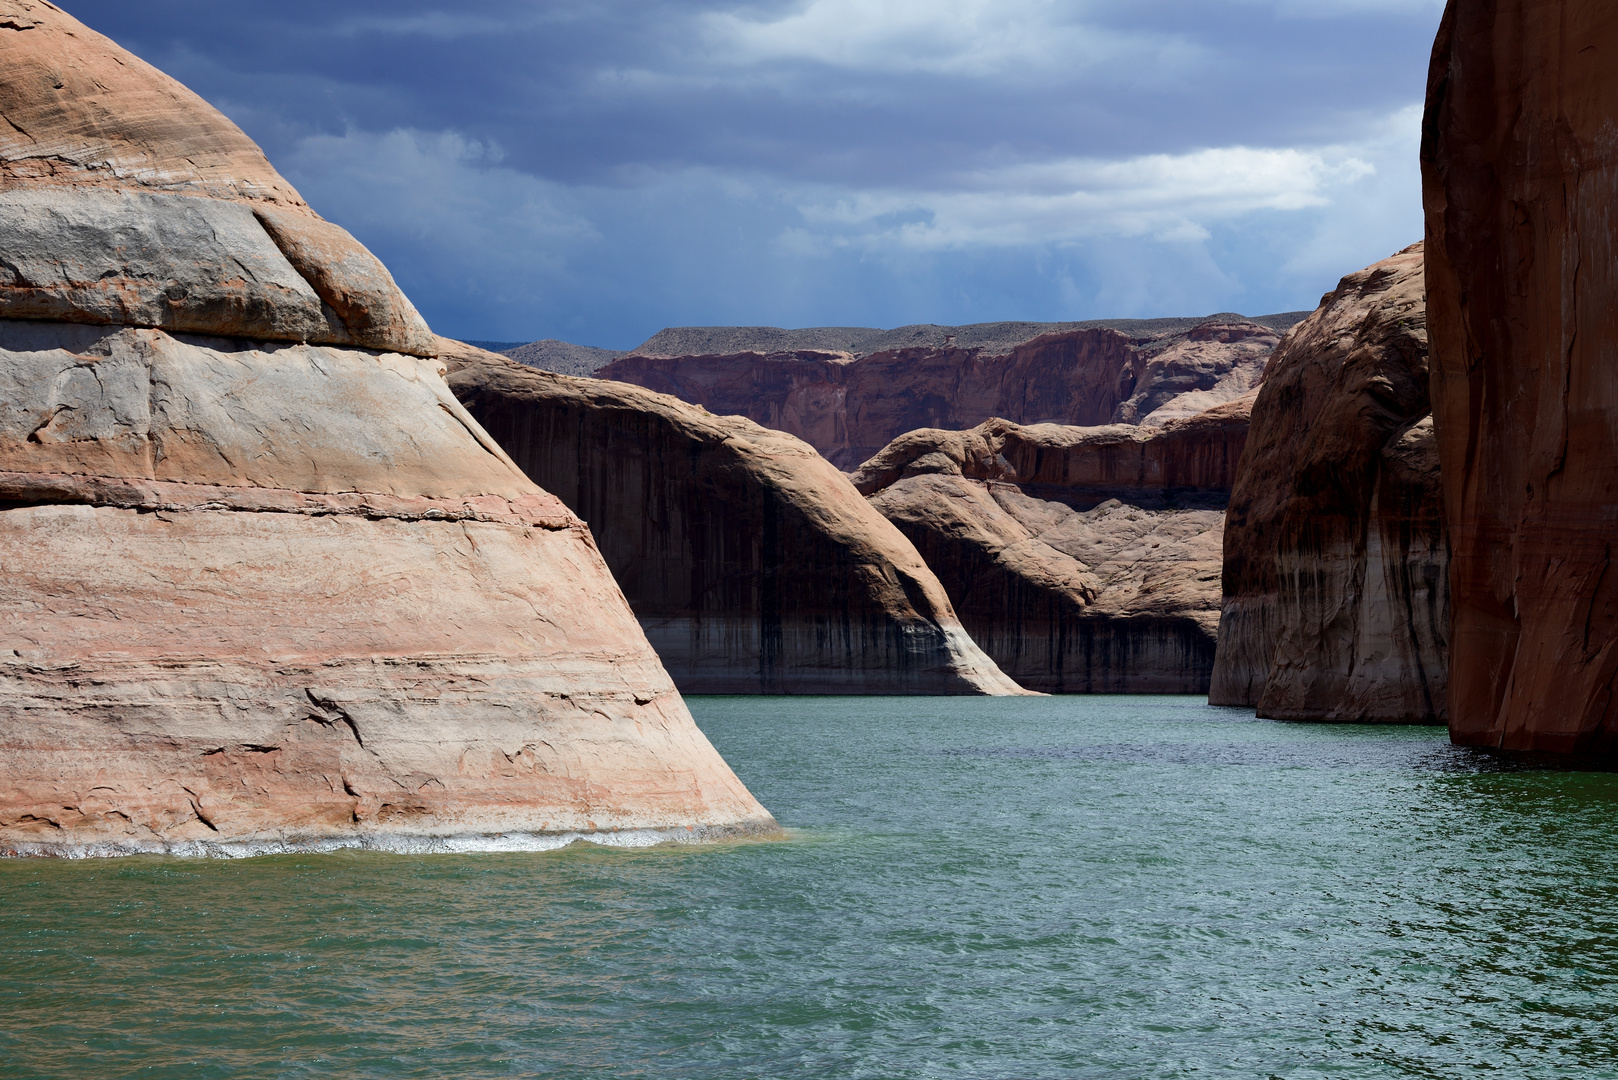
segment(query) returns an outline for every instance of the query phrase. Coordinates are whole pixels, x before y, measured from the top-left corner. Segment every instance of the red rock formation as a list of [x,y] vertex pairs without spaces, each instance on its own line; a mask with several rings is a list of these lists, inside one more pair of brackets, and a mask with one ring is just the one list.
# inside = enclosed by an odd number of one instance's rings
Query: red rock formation
[[605,557],[659,655],[682,691],[701,693],[1022,693],[962,630],[941,585],[905,538],[864,501],[845,476],[800,440],[737,417],[725,417],[638,387],[533,370],[494,354],[445,341],[452,390],[525,470],[589,522]]
[[209,845],[441,844],[494,834],[773,828],[773,823],[696,729],[579,519],[524,477],[448,391],[430,334],[378,262],[341,230],[319,220],[229,122],[169,79],[40,0],[0,0],[0,109],[10,123],[0,148],[0,436],[0,852],[209,850]]
[[1618,576],[1609,569],[1618,519],[1618,240],[1613,215],[1618,202],[1618,7],[1595,0],[1471,0],[1449,4],[1435,47],[1429,81],[1422,154],[1427,227],[1427,277],[1434,362],[1432,392],[1452,548],[1450,735],[1459,744],[1607,756],[1618,750]]
[[1429,411],[1421,249],[1418,245],[1346,278],[1275,350],[1253,407],[1251,432],[1232,495],[1224,534],[1223,615],[1209,699],[1215,704],[1256,706],[1259,715],[1284,719],[1435,723],[1444,716],[1447,618],[1446,543],[1439,510],[1437,469]]
[[1160,424],[1194,415],[1243,396],[1259,383],[1268,358],[1282,337],[1276,330],[1252,322],[1217,319],[1139,346],[1134,367],[1134,388],[1131,397],[1117,406],[1112,422]]
[[971,349],[905,349],[856,358],[852,355],[805,351],[786,353],[680,357],[625,356],[598,371],[598,378],[629,382],[705,406],[713,413],[741,415],[804,439],[840,468],[855,468],[897,435],[920,428],[967,428],[997,415],[1031,423],[1050,420],[1091,424],[1108,423],[1116,406],[1131,393],[1134,356],[1128,336],[1099,328],[1041,337],[1015,348],[1009,355],[985,355]]
[[[597,377],[633,383],[701,405],[716,413],[741,415],[804,439],[840,468],[853,469],[904,432],[926,428],[967,429],[995,417],[1022,424],[1058,423],[1084,426],[1160,421],[1192,414],[1242,395],[1254,385],[1279,335],[1270,328],[1233,317],[1219,317],[1203,325],[1129,335],[1101,326],[1039,335],[1012,347],[940,345],[880,350],[864,354],[815,350],[674,356],[633,353],[597,370]],[[668,330],[652,340],[680,336]]]
[[897,439],[855,474],[855,484],[915,545],[942,581],[965,627],[1005,671],[1028,688],[1051,692],[1201,692],[1206,689],[1214,655],[1223,508],[1247,432],[1247,398],[1154,429],[1125,425],[1085,428],[990,421],[970,431],[917,430]]

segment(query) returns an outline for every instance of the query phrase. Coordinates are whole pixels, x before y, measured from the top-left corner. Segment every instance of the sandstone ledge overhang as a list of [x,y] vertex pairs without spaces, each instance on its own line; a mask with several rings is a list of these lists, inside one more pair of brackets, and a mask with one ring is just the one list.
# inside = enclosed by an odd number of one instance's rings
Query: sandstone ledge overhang
[[265,343],[232,338],[175,336],[159,330],[0,319],[0,471],[21,474],[103,477],[337,495],[358,492],[390,497],[459,500],[471,496],[525,497],[539,493],[448,391],[436,361],[395,353],[370,353],[324,346]]
[[187,194],[28,184],[0,191],[0,317],[143,327],[260,340],[342,345],[432,356],[434,344],[427,327],[378,261],[341,228],[308,215]]

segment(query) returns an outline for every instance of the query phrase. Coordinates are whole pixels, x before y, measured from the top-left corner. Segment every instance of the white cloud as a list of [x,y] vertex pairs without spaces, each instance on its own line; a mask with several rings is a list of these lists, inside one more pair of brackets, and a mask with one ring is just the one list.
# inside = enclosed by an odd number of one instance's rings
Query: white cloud
[[348,227],[382,257],[429,318],[447,332],[502,339],[545,335],[628,348],[662,325],[705,323],[853,324],[1182,314],[1224,310],[1267,311],[1308,305],[1342,275],[1387,255],[1420,237],[1419,107],[1411,105],[1353,144],[1285,148],[1226,147],[1114,160],[1071,158],[961,173],[927,191],[802,185],[784,178],[703,168],[622,171],[620,185],[568,185],[524,174],[504,162],[497,148],[453,132],[397,131],[306,137],[280,158],[284,171],[320,212]]
[[704,18],[711,58],[740,65],[799,60],[870,72],[943,74],[961,76],[1021,75],[1033,72],[1067,72],[1104,63],[1115,64],[1150,55],[1155,63],[1186,60],[1191,49],[1172,35],[1118,32],[1084,21],[1085,4],[1069,0],[810,0],[783,17],[765,18],[731,11],[707,13]]
[[[1213,148],[1178,155],[1156,154],[1116,162],[1077,158],[984,171],[962,177],[954,190],[926,192],[858,192],[829,197],[811,192],[798,205],[807,225],[842,234],[867,246],[898,245],[921,249],[1036,246],[1100,236],[1130,237],[1169,242],[1206,241],[1211,226],[1262,210],[1284,212],[1328,207],[1340,192],[1375,175],[1378,167],[1356,145],[1307,149]],[[804,239],[796,236],[792,242],[802,250]]]
[[1335,279],[1420,239],[1423,234],[1419,150],[1422,107],[1414,104],[1388,117],[1381,128],[1355,147],[1355,153],[1376,164],[1376,171],[1354,183],[1346,184],[1331,193],[1331,207],[1295,243],[1294,250],[1282,266],[1283,272],[1301,277]]

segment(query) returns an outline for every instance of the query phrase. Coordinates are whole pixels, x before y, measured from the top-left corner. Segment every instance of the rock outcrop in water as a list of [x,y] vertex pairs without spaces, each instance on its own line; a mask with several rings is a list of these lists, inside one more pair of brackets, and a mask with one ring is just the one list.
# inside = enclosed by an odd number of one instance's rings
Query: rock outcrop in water
[[847,478],[800,440],[737,417],[717,417],[693,405],[631,385],[534,371],[496,355],[445,341],[450,387],[527,473],[589,522],[604,555],[660,657],[682,691],[702,693],[1021,693],[963,631],[938,580],[904,537],[862,499]]
[[0,0],[0,360],[0,851],[167,850],[213,844],[427,843],[480,834],[772,828],[773,823],[697,730],[578,518],[525,477],[447,391],[429,330],[378,262],[344,231],[317,218],[241,132],[192,93],[45,2]]
[[[757,327],[662,332],[635,352],[598,369],[597,377],[633,383],[701,405],[716,413],[741,415],[804,439],[840,468],[854,469],[904,432],[925,428],[966,429],[991,419],[1090,426],[1114,423],[1161,423],[1241,396],[1255,384],[1280,336],[1278,330],[1233,315],[1208,319],[1085,325],[1048,331],[1043,324],[987,324],[977,327],[917,327],[888,332],[838,328],[791,332]],[[667,353],[667,349],[737,347],[731,353]],[[1290,316],[1275,316],[1269,321],[1290,326]]]
[[968,431],[925,430],[908,433],[885,448],[854,475],[856,485],[915,545],[943,583],[965,627],[1005,672],[1030,689],[1052,692],[1138,692],[1195,693],[1205,692],[1214,659],[1224,507],[1247,434],[1248,396],[1205,412],[1155,427],[1022,425],[994,419]]
[[1613,217],[1618,201],[1618,66],[1618,8],[1598,0],[1501,0],[1450,3],[1435,46],[1429,81],[1422,153],[1427,231],[1427,279],[1433,354],[1432,394],[1452,550],[1453,611],[1449,700],[1451,738],[1462,744],[1585,755],[1618,753],[1618,576],[1611,569],[1618,517],[1618,257]]
[[1232,495],[1224,533],[1223,614],[1209,699],[1215,704],[1256,706],[1258,715],[1283,719],[1439,723],[1445,714],[1448,620],[1447,541],[1441,517],[1436,445],[1429,413],[1427,343],[1421,249],[1418,245],[1346,278],[1276,349],[1252,410],[1252,428]]

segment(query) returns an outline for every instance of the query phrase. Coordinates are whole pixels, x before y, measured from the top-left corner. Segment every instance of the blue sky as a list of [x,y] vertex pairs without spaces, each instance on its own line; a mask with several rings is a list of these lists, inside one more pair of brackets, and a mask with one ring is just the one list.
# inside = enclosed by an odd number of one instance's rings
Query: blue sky
[[564,0],[346,0],[220,3],[215,0],[67,0],[69,11],[191,86],[240,124],[323,215],[345,226],[381,256],[436,330],[453,336],[514,341],[548,337],[626,349],[668,324],[874,325],[1268,312],[1312,307],[1337,278],[1420,238],[1417,150],[1421,92],[1442,0]]

